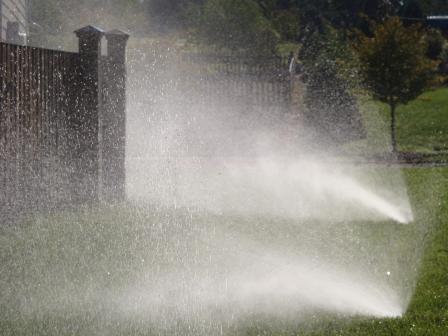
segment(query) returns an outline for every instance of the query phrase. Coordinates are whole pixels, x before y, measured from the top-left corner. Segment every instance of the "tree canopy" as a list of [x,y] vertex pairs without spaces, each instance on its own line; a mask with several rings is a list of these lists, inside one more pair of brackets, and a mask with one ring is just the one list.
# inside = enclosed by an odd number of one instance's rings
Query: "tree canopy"
[[307,124],[319,131],[321,139],[326,140],[328,144],[337,144],[360,139],[365,135],[357,102],[353,92],[357,84],[357,66],[355,56],[340,32],[327,24],[322,32],[316,32],[310,37],[307,46],[302,48],[299,56],[302,66],[302,79],[306,85],[306,89],[304,93],[304,103],[307,110],[304,116]]
[[372,23],[373,37],[359,32],[359,40],[355,47],[360,59],[361,70],[368,88],[375,98],[389,105],[391,109],[391,126],[393,151],[396,151],[397,147],[395,136],[395,109],[398,104],[405,104],[414,99],[422,93],[437,64],[427,57],[428,43],[423,29],[418,25],[405,27],[398,17],[392,17],[381,23]]
[[204,44],[216,46],[232,50],[250,50],[255,53],[271,52],[275,47],[278,42],[278,36],[275,31],[272,23],[263,14],[262,9],[254,0],[209,0],[196,11],[197,15],[193,16],[195,33],[200,42]]
[[[282,41],[300,42],[308,33],[321,30],[327,23],[338,29],[362,28],[366,26],[363,16],[377,21],[394,14],[406,17],[421,17],[427,15],[448,14],[448,2],[443,0],[247,0],[236,1],[208,0],[84,0],[30,0],[30,18],[46,33],[59,33],[70,22],[88,20],[93,21],[96,13],[112,17],[122,27],[132,31],[146,32],[151,31],[161,32],[177,30],[198,32],[198,22],[206,24],[199,37],[203,40],[213,41],[214,37],[231,36],[244,43],[256,35],[260,40],[260,31],[268,32]],[[247,29],[248,38],[242,38],[243,31],[237,32],[237,29]],[[65,13],[78,12],[77,18],[72,18]],[[235,20],[248,21],[235,23]],[[207,37],[207,28],[211,33]]]

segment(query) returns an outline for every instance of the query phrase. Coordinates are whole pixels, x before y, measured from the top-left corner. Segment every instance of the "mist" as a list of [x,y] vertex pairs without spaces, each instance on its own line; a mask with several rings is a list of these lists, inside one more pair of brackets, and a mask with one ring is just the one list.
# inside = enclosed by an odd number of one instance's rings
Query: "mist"
[[[187,35],[164,27],[153,33],[148,31],[150,16],[118,6],[83,4],[80,12],[62,25],[60,35],[35,40],[45,47],[77,49],[67,34],[86,24],[98,25],[106,29],[119,28],[131,33],[127,51],[126,141],[126,200],[122,202],[88,204],[76,211],[66,210],[48,217],[35,214],[23,233],[15,229],[8,230],[5,243],[17,239],[21,244],[5,247],[7,276],[21,278],[16,284],[8,284],[5,296],[8,317],[20,312],[22,319],[82,317],[88,326],[95,325],[97,334],[107,334],[130,322],[145,333],[189,335],[231,334],[254,321],[277,321],[295,324],[319,323],[321,318],[348,317],[396,318],[405,315],[413,294],[425,234],[412,226],[418,218],[401,168],[365,164],[349,154],[349,144],[334,140],[326,130],[334,129],[340,139],[350,139],[349,131],[330,118],[323,121],[325,127],[313,127],[307,121],[304,99],[307,89],[302,74],[295,70],[298,55],[293,52],[289,59],[269,55],[267,64],[257,64],[258,58],[247,54],[226,56],[225,61],[187,62],[184,55],[196,52]],[[380,141],[388,137],[387,128],[379,132]],[[241,59],[235,80],[232,66]],[[384,125],[378,112],[369,117]],[[160,17],[155,25],[164,26]]]

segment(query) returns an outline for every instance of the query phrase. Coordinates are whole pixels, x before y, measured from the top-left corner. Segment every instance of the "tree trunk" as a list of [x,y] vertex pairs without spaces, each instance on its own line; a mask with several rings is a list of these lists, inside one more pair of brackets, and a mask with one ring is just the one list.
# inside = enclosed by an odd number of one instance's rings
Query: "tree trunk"
[[396,106],[395,104],[391,104],[390,106],[391,110],[391,137],[392,153],[396,153],[397,151],[396,129]]

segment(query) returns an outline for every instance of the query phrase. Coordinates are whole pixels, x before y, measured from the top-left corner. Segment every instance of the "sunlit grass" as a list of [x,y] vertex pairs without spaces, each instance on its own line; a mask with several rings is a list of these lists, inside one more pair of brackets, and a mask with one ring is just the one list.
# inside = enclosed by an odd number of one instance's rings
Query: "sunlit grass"
[[404,170],[414,208],[418,212],[417,216],[420,221],[420,228],[425,231],[426,238],[422,247],[424,254],[420,265],[414,265],[418,268],[419,274],[416,289],[407,312],[400,318],[389,319],[349,318],[341,316],[329,316],[316,319],[310,323],[296,328],[286,326],[273,328],[269,325],[253,326],[247,334],[258,335],[367,335],[448,335],[448,205],[444,201],[448,195],[448,169],[410,169]]
[[[441,88],[434,90],[428,91],[413,101],[406,105],[400,105],[397,109],[397,132],[398,150],[406,152],[431,153],[448,153],[448,88]],[[384,153],[390,151],[390,112],[388,106],[379,102],[364,97],[359,100],[359,104],[367,134],[366,139],[354,142],[345,146],[349,153],[354,154],[367,154]]]
[[[220,237],[220,227],[234,236],[251,239],[267,246],[280,242],[284,250],[294,247],[295,237],[310,233],[287,221],[235,218],[209,215],[179,210],[170,212],[159,208],[142,209],[123,205],[114,207],[104,207],[98,210],[88,208],[25,220],[20,226],[0,228],[0,289],[2,294],[0,304],[0,335],[87,335],[96,334],[119,335],[139,335],[158,334],[159,330],[143,319],[118,320],[91,305],[91,296],[98,292],[132,283],[133,278],[143,276],[148,269],[178,266],[183,267],[182,262],[188,255],[178,256],[177,264],[163,258],[171,255],[173,246],[182,251],[187,244],[203,247],[197,252],[212,253],[214,247],[207,245],[207,238],[211,231],[215,235],[212,241]],[[308,316],[306,323],[291,316],[282,320],[258,315],[233,322],[222,329],[229,334],[262,335],[328,334],[351,335],[445,335],[448,328],[448,209],[444,201],[448,194],[448,171],[444,169],[414,169],[404,171],[417,221],[407,226],[397,226],[387,222],[375,226],[361,223],[343,224],[339,227],[320,227],[318,222],[314,223],[316,232],[322,229],[331,230],[322,234],[335,239],[315,243],[332,244],[338,248],[338,235],[350,234],[357,238],[349,248],[353,253],[363,247],[381,259],[381,246],[387,246],[384,262],[391,261],[390,267],[414,267],[420,270],[416,290],[408,311],[401,319],[374,319],[333,315]],[[206,330],[190,325],[173,324],[165,333],[174,334],[207,334]],[[425,250],[421,267],[414,261]],[[230,257],[240,247],[236,246],[228,252]],[[402,286],[414,286],[412,279]],[[65,284],[62,291],[56,284]],[[46,303],[55,305],[50,310]],[[411,240],[419,238],[418,245]],[[221,330],[216,325],[212,331]]]
[[397,122],[398,128],[397,130],[398,140],[401,150],[406,151],[418,151],[423,152],[444,151],[448,151],[448,88],[444,88],[426,92],[418,98],[407,105],[401,106],[397,109]]

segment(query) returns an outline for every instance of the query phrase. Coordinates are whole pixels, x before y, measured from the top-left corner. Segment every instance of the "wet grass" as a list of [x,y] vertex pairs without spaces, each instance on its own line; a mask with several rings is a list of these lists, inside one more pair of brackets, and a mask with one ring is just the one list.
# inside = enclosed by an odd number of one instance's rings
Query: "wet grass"
[[296,328],[273,329],[268,326],[249,328],[248,335],[359,335],[448,335],[448,205],[446,201],[448,194],[448,169],[407,169],[405,173],[414,207],[417,216],[416,221],[424,225],[425,237],[423,248],[424,252],[418,271],[418,281],[409,308],[403,317],[390,319],[349,318],[342,316],[330,316],[319,318],[310,324]]
[[401,151],[427,152],[448,152],[448,88],[443,88],[426,92],[418,98],[407,105],[400,106],[397,110],[397,133]]
[[[399,150],[403,152],[408,152],[442,154],[448,154],[448,88],[440,88],[434,90],[428,91],[413,101],[406,105],[400,105],[397,109],[397,138]],[[360,107],[367,133],[367,139],[355,142],[346,146],[350,154],[383,153],[390,151],[390,112],[388,106],[379,102],[364,98],[360,100]]]
[[[214,247],[203,240],[214,233],[214,242],[223,233],[215,228],[226,225],[226,231],[239,237],[244,236],[267,245],[280,240],[285,250],[292,246],[296,237],[310,233],[294,226],[284,230],[275,229],[277,224],[286,227],[291,223],[260,221],[254,227],[249,219],[212,217],[186,211],[169,212],[153,208],[138,214],[139,209],[120,206],[94,210],[86,208],[76,212],[67,212],[47,217],[31,218],[18,227],[0,227],[0,335],[141,335],[164,334],[191,335],[224,333],[249,335],[447,335],[448,329],[448,206],[445,201],[448,196],[448,169],[410,169],[404,171],[416,217],[415,222],[407,226],[397,226],[385,221],[374,226],[356,223],[328,232],[326,237],[336,237],[333,241],[328,239],[321,244],[334,244],[335,250],[342,249],[338,235],[350,234],[354,238],[347,255],[349,264],[351,251],[368,260],[369,256],[355,251],[364,248],[368,252],[378,248],[374,258],[385,258],[375,263],[392,262],[388,267],[419,270],[416,289],[408,310],[402,318],[390,319],[374,319],[336,315],[312,315],[301,321],[292,316],[280,320],[261,315],[242,318],[229,324],[218,322],[214,325],[197,319],[195,324],[173,323],[174,317],[167,311],[162,314],[166,324],[162,329],[155,327],[145,317],[137,316],[123,320],[92,306],[92,298],[99,293],[112,293],[117,287],[129,285],[136,278],[144,277],[148,269],[154,273],[169,267],[185,268],[185,260],[193,257],[188,253],[182,254],[189,244],[202,247],[193,252],[214,256]],[[114,302],[100,299],[100,306],[115,312]],[[415,286],[412,276],[404,282],[403,287]],[[319,223],[313,223],[316,232],[322,229]],[[311,240],[310,246],[320,242]],[[422,256],[420,267],[416,261]],[[198,219],[202,225],[194,225]]]

